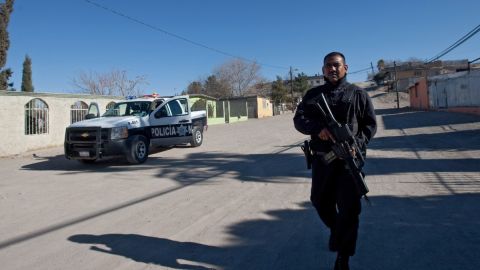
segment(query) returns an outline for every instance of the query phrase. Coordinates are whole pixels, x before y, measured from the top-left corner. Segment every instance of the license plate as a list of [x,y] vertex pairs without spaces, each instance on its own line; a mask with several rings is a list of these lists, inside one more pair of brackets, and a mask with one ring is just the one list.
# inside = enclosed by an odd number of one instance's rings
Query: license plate
[[90,155],[89,151],[80,151],[79,154],[80,157],[89,157]]

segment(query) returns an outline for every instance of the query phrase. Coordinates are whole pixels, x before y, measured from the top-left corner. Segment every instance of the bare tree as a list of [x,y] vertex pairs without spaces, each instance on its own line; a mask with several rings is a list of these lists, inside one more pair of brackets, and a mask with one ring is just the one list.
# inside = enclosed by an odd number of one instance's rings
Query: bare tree
[[262,79],[260,75],[260,66],[254,62],[248,63],[240,59],[233,59],[223,64],[214,70],[214,75],[221,81],[227,83],[232,96],[244,96],[250,88],[254,87],[256,83],[261,81]]
[[107,73],[85,72],[81,72],[77,77],[72,80],[72,83],[80,92],[87,93],[94,95],[111,95],[120,96],[139,95],[143,93],[138,86],[149,83],[146,80],[145,76],[137,76],[132,79],[128,78],[127,71],[113,70]]
[[256,82],[254,85],[247,90],[246,95],[256,95],[261,96],[268,97],[271,95],[272,89],[272,83],[265,79],[262,78]]

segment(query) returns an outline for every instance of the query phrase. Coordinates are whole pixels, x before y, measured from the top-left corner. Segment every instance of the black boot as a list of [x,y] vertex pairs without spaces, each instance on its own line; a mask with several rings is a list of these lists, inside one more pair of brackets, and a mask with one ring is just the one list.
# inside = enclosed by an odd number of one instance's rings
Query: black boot
[[349,270],[349,257],[348,255],[346,256],[338,254],[336,259],[335,264],[334,270]]

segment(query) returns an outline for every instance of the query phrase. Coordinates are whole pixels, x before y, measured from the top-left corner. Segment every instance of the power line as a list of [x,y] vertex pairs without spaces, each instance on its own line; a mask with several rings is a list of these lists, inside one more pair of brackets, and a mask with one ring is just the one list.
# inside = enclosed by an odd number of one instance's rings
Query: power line
[[480,60],[480,56],[479,58],[477,58],[471,61],[469,61],[469,64],[473,63],[479,60]]
[[102,5],[90,0],[83,0],[86,2],[96,7],[107,11],[118,16],[122,17],[131,21],[167,35],[191,44],[226,56],[243,60],[248,62],[255,63],[259,65],[273,68],[282,69],[289,69],[288,67],[284,67],[262,63],[226,52],[227,51],[220,50],[192,40],[176,34],[160,28],[156,26],[149,24],[125,14],[110,8]]
[[480,25],[478,25],[468,33],[461,38],[453,44],[438,54],[434,57],[427,61],[427,63],[430,63],[436,60],[437,60],[451,51],[456,48],[469,39],[479,32],[480,32]]
[[348,72],[349,76],[350,75],[366,71],[371,69],[371,67],[367,67],[369,68],[366,68],[352,72]]

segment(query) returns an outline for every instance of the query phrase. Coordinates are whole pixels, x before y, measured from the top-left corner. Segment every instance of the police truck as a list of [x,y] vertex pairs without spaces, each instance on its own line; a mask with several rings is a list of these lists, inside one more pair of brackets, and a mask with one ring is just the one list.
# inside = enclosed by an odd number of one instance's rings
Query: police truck
[[138,164],[146,161],[150,150],[156,147],[172,147],[178,145],[189,145],[196,148],[203,143],[203,133],[207,126],[207,118],[206,111],[191,111],[188,96],[159,97],[153,94],[139,98],[130,98],[116,102],[100,117],[96,117],[92,114],[87,114],[84,121],[80,121],[72,124],[66,128],[64,147],[65,156],[67,159],[78,160],[85,163],[91,163],[108,157],[123,156],[129,163]]

